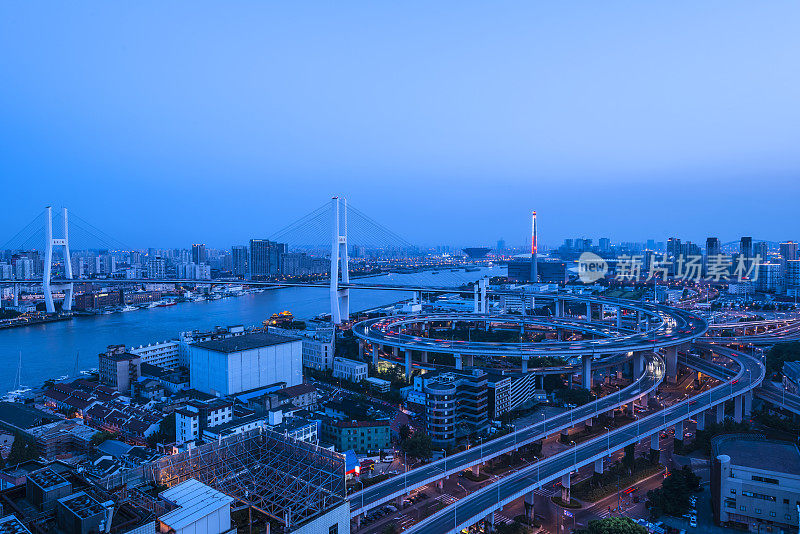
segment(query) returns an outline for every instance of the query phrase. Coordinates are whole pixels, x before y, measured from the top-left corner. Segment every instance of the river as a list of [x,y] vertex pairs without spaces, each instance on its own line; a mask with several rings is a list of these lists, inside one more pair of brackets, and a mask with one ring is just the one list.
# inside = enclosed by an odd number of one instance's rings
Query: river
[[[176,338],[179,332],[197,329],[206,330],[214,327],[241,324],[247,326],[258,325],[274,313],[289,310],[297,319],[308,319],[330,311],[329,289],[320,288],[281,288],[259,293],[204,302],[186,302],[173,306],[94,316],[32,326],[11,328],[0,331],[0,364],[4,370],[0,375],[0,391],[14,390],[20,352],[22,356],[21,376],[23,385],[37,386],[48,379],[66,375],[75,375],[75,371],[98,366],[98,354],[111,344],[134,346]],[[407,274],[391,274],[365,279],[364,283],[452,287],[486,276],[505,276],[505,267],[490,267],[474,272],[442,270],[438,275],[431,272]],[[411,297],[411,292],[376,290],[351,290],[350,309],[356,311],[386,305]]]

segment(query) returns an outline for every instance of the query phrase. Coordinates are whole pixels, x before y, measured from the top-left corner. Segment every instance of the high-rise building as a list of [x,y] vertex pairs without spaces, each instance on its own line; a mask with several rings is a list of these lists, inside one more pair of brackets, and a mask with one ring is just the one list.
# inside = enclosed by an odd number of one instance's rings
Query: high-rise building
[[203,264],[207,262],[206,248],[205,244],[192,244],[192,254],[191,261],[196,264]]
[[249,272],[251,278],[265,277],[280,274],[280,259],[281,255],[287,252],[287,245],[263,239],[250,239]]
[[646,244],[646,249],[651,251],[656,249],[656,243],[654,239],[647,239]]
[[740,249],[739,251],[742,256],[746,258],[752,258],[753,254],[752,237],[743,236],[740,240]]
[[247,276],[248,272],[248,255],[249,257],[248,247],[243,245],[236,245],[232,247],[231,252],[232,271],[234,276],[243,277]]
[[165,278],[166,270],[165,261],[162,257],[158,256],[154,256],[149,259],[147,265],[147,274],[149,279],[161,279]]
[[781,257],[785,260],[794,260],[798,259],[798,242],[789,241],[788,242],[780,243],[779,248],[780,253]]
[[600,252],[610,252],[610,248],[611,240],[608,238],[604,237],[599,239],[599,248]]
[[721,254],[721,247],[719,238],[715,237],[707,237],[706,242],[706,256],[715,256]]
[[787,290],[796,290],[800,289],[800,260],[786,260],[785,277],[785,282]]
[[681,254],[681,240],[678,238],[670,237],[667,242],[667,254],[669,257],[676,258]]
[[758,264],[758,277],[756,281],[756,287],[759,291],[768,292],[777,292],[781,287],[781,265],[777,263],[769,263],[763,262]]
[[768,250],[767,243],[762,241],[763,242],[758,242],[754,244],[753,251],[753,257],[759,257],[762,262],[766,261]]
[[497,242],[497,250],[498,252],[502,252],[506,250],[506,241],[502,238],[500,238]]

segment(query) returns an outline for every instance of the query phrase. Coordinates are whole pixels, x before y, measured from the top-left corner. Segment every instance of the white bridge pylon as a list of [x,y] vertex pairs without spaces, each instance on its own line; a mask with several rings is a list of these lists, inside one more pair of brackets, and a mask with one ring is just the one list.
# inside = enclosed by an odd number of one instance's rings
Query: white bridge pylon
[[331,314],[331,321],[333,325],[338,325],[349,320],[349,288],[339,288],[341,272],[341,283],[349,284],[349,261],[347,239],[347,199],[336,196],[331,199],[333,216],[330,282]]
[[[66,207],[62,208],[63,216],[63,238],[53,238],[52,213],[52,207],[47,205],[46,209],[45,230],[46,234],[45,253],[44,270],[42,283],[47,313],[55,313],[55,308],[52,295],[51,284],[51,277],[53,254],[53,246],[64,246],[63,255],[65,278],[71,280],[73,276],[69,249],[68,232],[68,216]],[[71,310],[73,298],[73,284],[69,283],[65,290],[62,310],[67,311]]]

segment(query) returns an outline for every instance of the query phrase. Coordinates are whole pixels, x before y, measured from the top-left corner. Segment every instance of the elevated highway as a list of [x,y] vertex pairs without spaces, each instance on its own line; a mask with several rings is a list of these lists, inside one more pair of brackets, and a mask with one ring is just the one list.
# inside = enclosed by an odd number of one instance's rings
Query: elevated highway
[[739,365],[736,373],[731,379],[711,389],[637,421],[535,463],[524,469],[501,479],[458,501],[411,527],[408,532],[431,534],[455,532],[476,523],[520,497],[530,496],[534,490],[548,483],[560,479],[568,488],[570,474],[581,466],[601,462],[611,453],[651,436],[651,448],[658,449],[657,440],[660,432],[672,426],[676,426],[676,436],[683,436],[683,421],[721,405],[727,401],[734,400],[736,408],[740,413],[744,409],[743,396],[759,385],[763,379],[765,370],[760,361],[743,353],[714,346],[712,350],[733,359]]
[[654,391],[664,378],[664,365],[660,356],[650,353],[645,355],[645,362],[643,374],[631,385],[615,394],[601,398],[585,405],[493,440],[481,445],[411,470],[355,493],[350,496],[351,516],[356,517],[381,504],[398,497],[406,495],[413,490],[492,459],[569,428],[582,421],[607,413],[611,410],[632,402]]

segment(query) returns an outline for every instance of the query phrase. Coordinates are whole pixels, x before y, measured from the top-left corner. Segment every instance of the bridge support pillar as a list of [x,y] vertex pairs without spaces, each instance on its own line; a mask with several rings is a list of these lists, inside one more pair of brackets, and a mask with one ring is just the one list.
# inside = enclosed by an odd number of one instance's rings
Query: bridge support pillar
[[602,474],[604,471],[604,465],[603,458],[598,458],[594,463],[594,472],[598,474]]
[[463,368],[462,354],[454,354],[455,362],[455,368],[458,370],[464,369]]
[[734,398],[734,421],[738,423],[742,422],[743,416],[743,395],[739,395]]
[[355,523],[356,529],[360,529],[361,524],[362,520],[363,519],[365,514],[361,513],[363,514],[358,514],[355,518]]
[[720,424],[724,422],[725,414],[725,406],[724,402],[720,402],[716,407],[716,424]]
[[526,493],[524,497],[524,504],[525,514],[528,519],[534,518],[535,506],[535,491],[531,491]]
[[564,302],[560,299],[556,299],[554,300],[555,308],[555,316],[558,317],[563,317],[564,313]]
[[641,331],[641,313],[638,309],[636,312],[636,331],[639,332]]
[[586,320],[591,322],[592,318],[592,311],[591,302],[586,301]]
[[582,355],[582,387],[586,389],[591,389],[592,385],[592,355]]
[[405,370],[406,380],[409,381],[411,380],[412,366],[412,350],[406,348],[405,353]]
[[705,411],[698,413],[697,420],[697,430],[700,431],[705,429],[706,411]]
[[443,492],[443,485],[444,479],[440,479],[436,481],[436,488],[439,493]]
[[571,482],[570,473],[566,473],[568,474],[563,475],[561,481],[562,490],[561,491],[561,498],[564,503],[569,503],[571,499],[570,488],[571,490]]
[[593,426],[593,418],[588,418],[585,422],[585,426],[588,428],[592,428]]
[[362,359],[365,353],[365,346],[364,341],[359,339],[358,343],[359,359]]
[[489,533],[494,531],[494,512],[492,512],[487,515],[484,520],[485,528],[484,532],[488,532]]
[[393,347],[392,349],[393,351],[393,355],[395,360],[399,359],[399,348],[397,347]]
[[633,376],[634,380],[638,379],[643,374],[644,370],[644,355],[640,352],[635,352],[633,359]]
[[424,351],[420,353],[420,361],[423,363],[428,363],[428,352],[426,351]]
[[744,408],[744,416],[751,416],[753,395],[752,390],[750,390],[743,394]]
[[379,353],[380,347],[378,344],[373,343],[372,348],[372,363],[373,365],[377,365],[379,357]]
[[622,314],[622,309],[621,307],[617,307],[616,326],[619,329],[623,328],[622,327],[622,319],[623,315]]
[[465,361],[462,363],[468,367],[470,367],[474,366],[474,356],[471,354],[467,355],[462,356],[462,358]]
[[683,442],[684,438],[684,423],[685,422],[681,421],[677,423],[676,423],[674,429],[675,427],[675,430],[674,439]]
[[652,462],[657,463],[660,459],[660,450],[659,433],[657,432],[651,435],[650,452],[650,458]]
[[528,368],[529,358],[525,356],[523,356],[522,359],[522,373],[526,373],[528,372]]
[[615,411],[613,408],[606,412],[606,416],[609,418],[613,419],[615,416]]
[[677,382],[677,354],[678,350],[677,346],[666,347],[666,377],[668,382],[673,383]]

